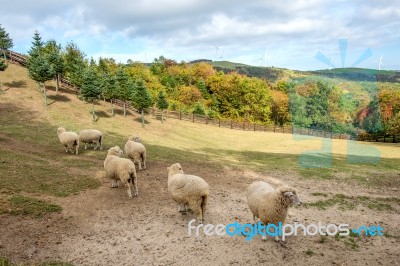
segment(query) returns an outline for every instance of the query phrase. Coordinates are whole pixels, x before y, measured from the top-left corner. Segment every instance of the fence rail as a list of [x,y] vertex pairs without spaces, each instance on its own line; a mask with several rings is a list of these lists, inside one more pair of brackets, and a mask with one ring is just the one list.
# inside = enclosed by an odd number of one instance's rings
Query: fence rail
[[[257,131],[281,133],[319,137],[335,139],[350,139],[362,141],[388,142],[394,142],[392,143],[400,142],[400,135],[389,135],[385,134],[379,135],[365,134],[367,133],[360,134],[354,137],[348,134],[339,134],[321,130],[298,128],[294,128],[290,126],[279,126],[268,124],[260,124],[248,122],[241,122],[230,120],[226,120],[211,118],[201,115],[184,113],[181,111],[170,111],[168,109],[163,117],[195,122],[193,123],[200,123],[226,128],[250,131]],[[8,50],[7,49],[6,54],[9,60],[14,63],[18,63],[26,68],[28,64],[28,57],[24,55]],[[72,90],[79,94],[80,88],[76,86],[65,77],[61,76],[60,79],[60,86]],[[110,99],[107,101],[111,101],[116,105],[120,107],[125,107],[130,110],[137,110],[127,101],[123,101],[116,99]],[[153,117],[156,113],[160,114],[161,110],[154,108],[152,109]]]

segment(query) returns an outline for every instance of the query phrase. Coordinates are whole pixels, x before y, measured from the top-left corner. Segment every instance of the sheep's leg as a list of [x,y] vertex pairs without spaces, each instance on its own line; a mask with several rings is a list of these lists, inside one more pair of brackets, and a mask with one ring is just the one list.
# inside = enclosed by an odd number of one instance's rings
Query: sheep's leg
[[256,217],[253,213],[253,223],[256,224],[257,220],[257,215]]
[[178,207],[178,211],[182,213],[183,214],[187,213],[186,212],[186,205],[184,204],[180,204]]
[[137,160],[138,164],[139,170],[142,170],[141,164],[141,160],[139,159]]
[[95,151],[98,147],[98,143],[96,143],[96,147],[95,145],[94,149]]
[[78,150],[79,146],[77,144],[75,147],[75,152],[77,156],[78,154]]
[[114,188],[118,187],[118,184],[116,180],[114,179],[112,179],[112,187]]
[[64,146],[66,154],[67,152],[68,154],[68,146],[66,146],[68,145]]
[[265,225],[264,230],[264,235],[262,237],[262,241],[266,241],[267,239],[267,230]]
[[189,206],[192,210],[199,224],[202,224],[203,222],[203,218],[201,205],[202,201],[203,200],[199,199],[197,200],[193,200],[189,202]]
[[132,193],[131,189],[132,189],[131,181],[128,180],[127,185],[128,189],[127,187],[127,193],[129,198],[132,198]]
[[85,146],[84,148],[86,151],[87,147],[87,143],[85,141]]
[[135,194],[133,195],[138,196],[138,188],[137,181],[137,177],[136,173],[134,173],[133,182],[134,188],[135,190]]
[[143,153],[142,158],[144,167],[142,168],[146,169],[146,155],[144,154]]

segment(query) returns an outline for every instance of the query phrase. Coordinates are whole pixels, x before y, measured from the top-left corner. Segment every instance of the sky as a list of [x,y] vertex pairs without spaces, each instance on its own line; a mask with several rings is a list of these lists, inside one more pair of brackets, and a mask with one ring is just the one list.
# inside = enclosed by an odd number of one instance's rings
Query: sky
[[38,31],[44,41],[53,39],[64,46],[69,42],[73,42],[90,58],[111,57],[124,64],[128,59],[149,63],[161,55],[179,62],[200,59],[219,61],[224,60],[258,66],[269,66],[301,70],[312,70],[351,66],[378,69],[380,64],[381,69],[400,69],[400,5],[398,0],[253,0],[246,3],[242,0],[181,0],[171,1],[163,0],[111,1],[67,0],[43,0],[33,1],[19,0],[12,3],[8,0],[0,0],[1,9],[0,14],[0,23],[14,41],[13,51],[25,53],[30,49],[34,32]]

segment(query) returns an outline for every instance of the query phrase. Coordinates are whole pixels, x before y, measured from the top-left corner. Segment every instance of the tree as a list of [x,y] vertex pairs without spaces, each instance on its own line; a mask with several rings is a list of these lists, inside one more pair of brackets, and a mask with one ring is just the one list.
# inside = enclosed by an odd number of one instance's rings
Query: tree
[[205,115],[205,111],[203,105],[199,102],[197,102],[194,107],[193,114],[204,115]]
[[49,63],[52,67],[55,75],[56,81],[56,93],[58,93],[60,80],[60,76],[64,73],[65,67],[63,59],[61,55],[61,45],[58,45],[55,40],[51,40],[47,42],[43,48],[44,52],[47,56]]
[[32,45],[31,49],[28,52],[29,56],[28,63],[28,73],[30,77],[38,83],[38,89],[40,90],[41,85],[43,86],[44,102],[47,106],[47,94],[46,89],[45,82],[52,79],[54,77],[55,73],[53,68],[45,54],[44,48],[44,44],[38,31],[35,31],[33,38]]
[[122,100],[124,103],[123,112],[124,110],[124,116],[126,116],[126,102],[132,98],[132,96],[133,84],[129,84],[129,78],[122,66],[120,66],[117,72],[116,77],[118,84],[118,99]]
[[81,93],[84,99],[92,103],[92,117],[94,122],[96,119],[95,109],[94,105],[94,101],[97,100],[101,93],[101,90],[97,75],[94,69],[95,68],[89,67],[84,71],[83,76],[81,89]]
[[132,99],[134,105],[141,113],[142,127],[144,127],[144,110],[152,105],[152,99],[150,94],[148,90],[141,79],[140,79],[136,81],[135,92]]
[[87,63],[85,58],[86,56],[77,46],[77,45],[70,41],[66,46],[62,54],[64,60],[65,66],[65,71],[66,75],[73,84],[78,87],[81,87],[83,81],[83,77],[82,73],[84,73],[87,67]]
[[6,60],[6,50],[7,50],[13,47],[13,42],[9,35],[1,25],[0,23],[0,50],[3,52],[4,60]]
[[[43,46],[44,44],[38,31],[35,31],[34,34],[31,48],[28,52],[29,56],[28,63],[28,71],[31,78],[38,82],[38,90],[40,90],[40,82],[35,79],[36,76],[37,78],[37,69],[35,69],[39,66],[39,62],[36,62],[38,57],[42,55],[43,55]],[[40,59],[43,63],[44,58]]]
[[109,99],[110,99],[112,111],[112,116],[114,116],[115,115],[114,110],[114,99],[117,98],[118,94],[118,83],[116,78],[114,74],[105,74],[105,75],[102,80],[101,84],[101,88],[102,92],[104,98]]
[[41,84],[43,86],[44,102],[46,106],[47,104],[47,95],[46,91],[45,82],[52,79],[54,76],[54,71],[51,65],[49,64],[47,60],[43,54],[39,54],[36,58],[30,58],[29,61],[29,66],[28,70],[29,72],[29,76],[39,84],[39,88]]
[[157,104],[157,106],[160,110],[161,108],[161,121],[163,124],[163,117],[164,109],[167,109],[169,105],[168,101],[166,99],[165,95],[163,91],[160,91],[158,95]]

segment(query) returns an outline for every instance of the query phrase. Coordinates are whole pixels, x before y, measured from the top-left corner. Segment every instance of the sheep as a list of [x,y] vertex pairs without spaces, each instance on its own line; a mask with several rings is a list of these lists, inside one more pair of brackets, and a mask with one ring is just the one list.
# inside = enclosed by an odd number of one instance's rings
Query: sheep
[[206,181],[201,178],[197,176],[184,174],[181,166],[178,162],[166,168],[169,170],[168,175],[168,190],[171,195],[173,200],[179,204],[178,211],[184,213],[186,212],[188,206],[194,213],[199,224],[202,224],[204,220],[204,214],[206,209],[207,201],[209,194],[209,186]]
[[[288,207],[294,204],[298,205],[302,203],[295,189],[285,185],[275,189],[268,183],[262,181],[258,181],[251,184],[248,188],[246,194],[248,205],[253,215],[253,220],[255,224],[258,217],[264,225],[274,224],[278,227],[279,222],[284,223],[288,213]],[[261,239],[266,240],[266,235],[263,235]],[[275,241],[279,242],[278,236],[276,236]]]
[[133,196],[138,196],[137,176],[134,163],[130,160],[125,158],[119,158],[124,153],[118,146],[114,146],[108,150],[107,156],[104,162],[104,167],[107,174],[107,178],[112,179],[112,187],[118,187],[118,181],[120,181],[127,186],[127,193],[129,198],[132,198],[132,186],[134,186],[135,191]]
[[142,170],[141,162],[143,162],[143,169],[146,169],[146,150],[145,146],[141,143],[140,142],[140,138],[132,136],[131,135],[128,139],[127,143],[125,145],[124,150],[127,157],[133,160],[134,163],[138,163],[138,166],[139,170]]
[[79,140],[85,144],[85,149],[87,149],[87,143],[91,147],[92,144],[96,144],[96,146],[94,148],[95,151],[100,145],[100,150],[102,150],[102,144],[103,136],[101,131],[93,129],[86,129],[79,132]]
[[74,149],[75,149],[76,156],[78,154],[79,142],[79,137],[77,133],[73,132],[68,132],[64,129],[66,128],[59,127],[57,130],[57,134],[60,141],[64,146],[66,152],[71,151],[72,154]]

